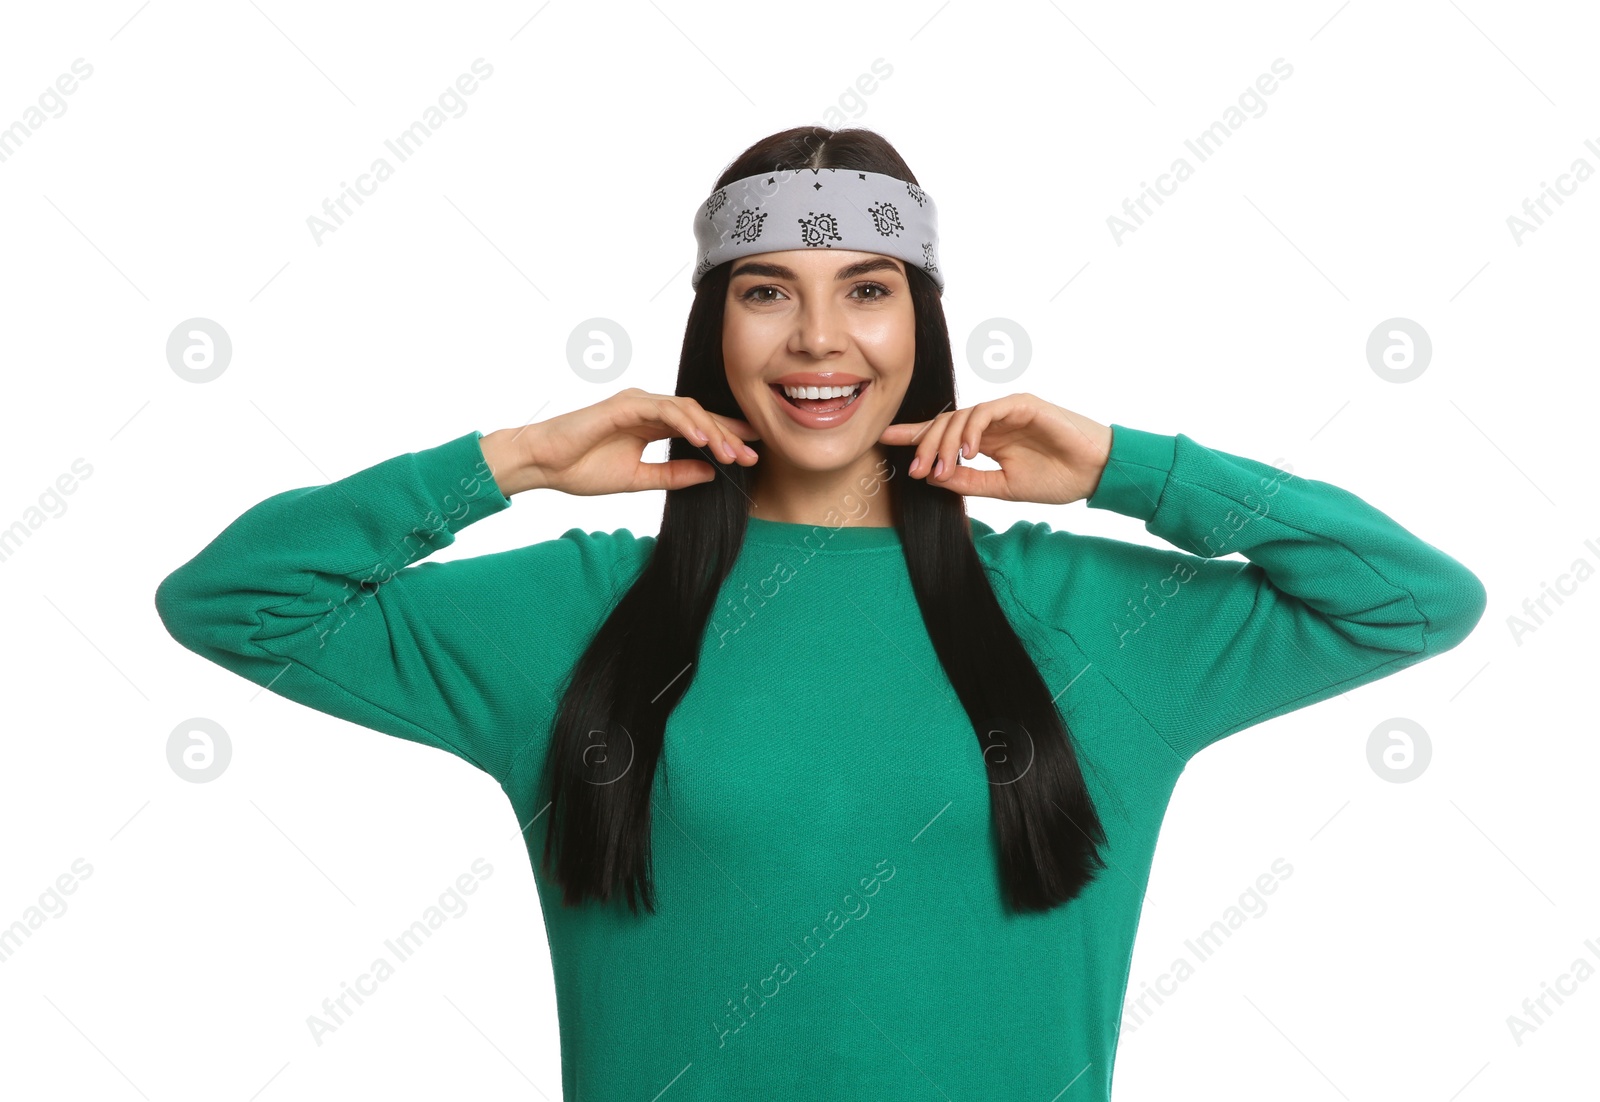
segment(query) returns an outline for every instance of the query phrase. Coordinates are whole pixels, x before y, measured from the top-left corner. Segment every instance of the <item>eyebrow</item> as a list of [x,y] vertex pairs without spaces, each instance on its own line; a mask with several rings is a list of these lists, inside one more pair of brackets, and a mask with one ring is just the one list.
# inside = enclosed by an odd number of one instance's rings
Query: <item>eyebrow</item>
[[[752,275],[760,277],[794,280],[798,278],[795,272],[786,266],[769,262],[748,261],[739,265],[730,274],[729,281],[742,275]],[[885,270],[900,271],[899,267],[895,261],[887,257],[876,257],[842,267],[836,272],[835,281],[842,281],[852,279],[871,272]]]

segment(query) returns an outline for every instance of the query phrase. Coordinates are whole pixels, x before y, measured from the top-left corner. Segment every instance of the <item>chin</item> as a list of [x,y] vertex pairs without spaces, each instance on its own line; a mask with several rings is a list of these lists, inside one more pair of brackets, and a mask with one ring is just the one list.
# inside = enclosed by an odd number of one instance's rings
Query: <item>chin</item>
[[776,451],[785,464],[798,469],[817,472],[830,472],[846,468],[859,461],[862,455],[871,450],[870,444],[854,441],[836,441],[802,440],[791,443],[787,440],[777,444],[771,435],[764,437],[764,447],[768,455]]

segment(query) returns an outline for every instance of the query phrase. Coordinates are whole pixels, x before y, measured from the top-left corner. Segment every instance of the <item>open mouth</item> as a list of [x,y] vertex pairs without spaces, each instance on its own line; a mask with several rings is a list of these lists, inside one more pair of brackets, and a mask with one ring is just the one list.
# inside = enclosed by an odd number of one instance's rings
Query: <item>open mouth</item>
[[772,390],[782,399],[796,408],[813,413],[826,413],[840,411],[853,404],[872,383],[868,381],[847,386],[831,387],[786,387],[781,384],[770,384]]

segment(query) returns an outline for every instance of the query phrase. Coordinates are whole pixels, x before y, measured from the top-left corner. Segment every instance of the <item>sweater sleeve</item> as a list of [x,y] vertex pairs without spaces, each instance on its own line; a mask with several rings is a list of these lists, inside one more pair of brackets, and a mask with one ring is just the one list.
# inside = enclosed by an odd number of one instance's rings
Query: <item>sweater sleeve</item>
[[[1486,609],[1486,589],[1471,571],[1355,495],[1336,486],[1202,445],[1184,434],[1165,435],[1114,425],[1109,461],[1086,507],[1110,510],[1144,521],[1145,529],[1174,546],[1164,549],[1019,522],[1004,534],[983,536],[1021,603],[1048,625],[1064,632],[1184,761],[1224,736],[1399,671],[1459,644],[1473,629]],[[1220,558],[1237,551],[1247,561]]]
[[154,595],[158,615],[179,644],[288,699],[371,729],[449,751],[492,776],[503,785],[536,720],[549,723],[559,686],[606,606],[620,557],[647,551],[654,539],[571,529],[561,537],[514,550],[440,563],[413,563],[452,543],[460,530],[511,505],[493,478],[474,431],[438,446],[392,458],[329,484],[278,493],[247,510],[193,557],[162,580]]

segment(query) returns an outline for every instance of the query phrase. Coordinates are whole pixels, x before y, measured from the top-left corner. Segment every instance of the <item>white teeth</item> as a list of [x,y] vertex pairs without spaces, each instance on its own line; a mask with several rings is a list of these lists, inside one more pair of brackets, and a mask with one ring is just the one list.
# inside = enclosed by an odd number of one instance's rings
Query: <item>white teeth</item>
[[804,398],[815,399],[839,397],[854,394],[862,385],[858,383],[847,386],[833,386],[825,387],[809,386],[783,386],[784,393],[791,398]]

